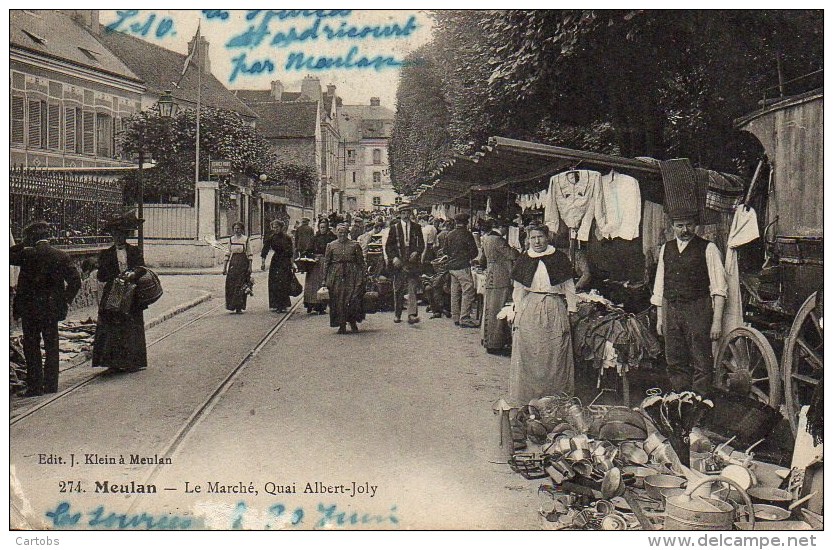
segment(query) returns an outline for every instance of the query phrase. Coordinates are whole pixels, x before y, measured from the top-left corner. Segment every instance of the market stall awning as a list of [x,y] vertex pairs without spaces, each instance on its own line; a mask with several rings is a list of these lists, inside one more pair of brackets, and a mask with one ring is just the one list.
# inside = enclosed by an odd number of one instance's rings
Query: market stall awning
[[632,176],[639,180],[642,188],[648,190],[650,195],[661,197],[662,183],[658,166],[645,161],[501,137],[492,137],[487,145],[472,157],[459,156],[447,161],[429,177],[429,182],[421,186],[413,202],[421,206],[453,201],[472,192],[487,192],[501,189],[516,192],[561,171],[577,167],[601,171],[615,170]]

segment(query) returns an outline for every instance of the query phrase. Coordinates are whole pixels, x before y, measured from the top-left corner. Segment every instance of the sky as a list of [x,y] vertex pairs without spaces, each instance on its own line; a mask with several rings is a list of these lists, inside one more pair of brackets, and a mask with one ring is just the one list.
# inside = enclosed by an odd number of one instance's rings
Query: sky
[[[430,41],[432,20],[424,10],[319,10],[317,14],[284,10],[212,10],[132,10],[101,10],[100,23],[185,55],[199,23],[201,33],[208,41],[211,72],[230,89],[269,89],[272,80],[281,80],[286,91],[299,91],[302,79],[308,75],[318,76],[323,87],[334,83],[345,104],[368,104],[371,97],[379,97],[382,105],[394,109],[401,62],[409,52]],[[335,68],[333,63],[340,59],[351,68]]]

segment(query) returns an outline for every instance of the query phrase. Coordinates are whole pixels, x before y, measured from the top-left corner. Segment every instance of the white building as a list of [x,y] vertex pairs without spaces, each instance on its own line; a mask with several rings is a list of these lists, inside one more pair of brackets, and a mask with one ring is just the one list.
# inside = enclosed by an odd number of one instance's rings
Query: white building
[[379,98],[370,98],[370,105],[343,105],[340,112],[341,152],[344,188],[341,204],[343,211],[373,210],[396,205],[402,200],[393,187],[391,181],[389,157],[389,143],[394,122],[394,111],[380,105]]

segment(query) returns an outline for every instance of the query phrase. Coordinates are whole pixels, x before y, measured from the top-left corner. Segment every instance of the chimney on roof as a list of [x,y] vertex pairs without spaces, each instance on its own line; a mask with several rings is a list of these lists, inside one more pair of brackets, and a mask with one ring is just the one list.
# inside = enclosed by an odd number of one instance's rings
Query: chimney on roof
[[284,86],[280,80],[272,80],[271,83],[271,90],[270,95],[272,100],[281,101],[284,90]]
[[322,91],[320,81],[317,77],[309,75],[303,79],[301,87],[301,95],[306,97],[307,99],[315,101],[321,101],[322,97]]
[[370,100],[370,106],[380,107],[380,98],[376,97],[371,97]]
[[[199,50],[195,55],[192,61],[195,64],[199,62],[202,68],[202,73],[211,73],[209,54],[209,43],[201,33],[200,37]],[[192,37],[188,44],[188,52],[193,51],[195,37]]]
[[329,84],[327,87],[327,94],[333,96],[335,96],[336,89],[336,85],[332,84]]
[[94,35],[100,36],[101,30],[99,15],[99,10],[69,9],[71,10],[63,10],[77,23],[85,28]]

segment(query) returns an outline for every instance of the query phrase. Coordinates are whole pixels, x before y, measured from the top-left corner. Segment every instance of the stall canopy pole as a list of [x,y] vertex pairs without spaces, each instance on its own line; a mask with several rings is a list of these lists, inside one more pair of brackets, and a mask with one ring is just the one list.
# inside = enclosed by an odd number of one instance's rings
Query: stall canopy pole
[[744,205],[748,205],[751,199],[755,185],[760,174],[762,168],[763,162],[762,158],[758,163],[753,176],[746,196],[744,201]]

